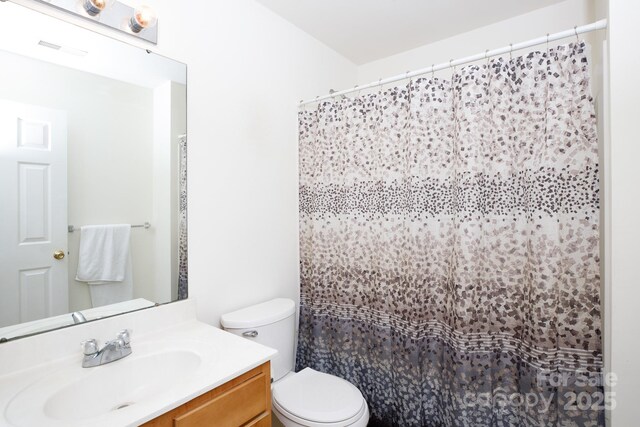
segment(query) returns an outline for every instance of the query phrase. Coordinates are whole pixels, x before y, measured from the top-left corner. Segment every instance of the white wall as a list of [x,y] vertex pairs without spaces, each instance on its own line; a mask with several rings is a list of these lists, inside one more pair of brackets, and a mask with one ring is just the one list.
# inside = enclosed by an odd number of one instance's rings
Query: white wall
[[[358,84],[364,84],[386,77],[401,74],[409,70],[413,70],[429,67],[433,64],[445,63],[452,59],[460,58],[493,49],[539,37],[547,34],[561,31],[595,21],[595,5],[599,0],[568,0],[563,2],[468,32],[385,58],[362,65],[358,67]],[[444,70],[435,73],[447,76],[451,74],[451,70]],[[520,50],[516,55],[523,54]]]
[[174,46],[162,45],[166,52],[188,63],[189,206],[189,296],[197,299],[199,318],[217,326],[221,313],[279,296],[299,299],[297,130],[297,100],[328,91],[329,87],[349,86],[355,81],[355,66],[295,27],[253,1],[246,0],[198,2],[197,14],[169,0],[157,1],[161,16],[173,15],[162,23],[163,42],[174,36]]
[[637,75],[640,68],[640,54],[638,50],[638,18],[640,14],[640,2],[625,0],[610,0],[609,11],[610,136],[611,144],[610,181],[611,188],[610,233],[611,257],[610,273],[611,287],[611,300],[608,306],[611,314],[611,371],[618,376],[617,385],[610,390],[616,394],[617,407],[611,414],[612,425],[618,427],[638,425],[638,387],[640,383],[640,368],[638,364],[640,328],[640,283],[639,256],[640,228],[638,222],[640,207],[640,194],[638,188],[640,181],[640,145],[638,137],[640,86]]
[[189,296],[197,300],[199,318],[217,326],[220,314],[250,304],[281,296],[298,299],[299,289],[297,151],[297,100],[323,92],[329,88],[354,84],[356,66],[252,0],[216,1],[197,1],[192,7],[170,0],[157,0],[150,3],[159,9],[161,19],[159,51],[188,63]]
[[[88,224],[144,222],[152,217],[153,158],[150,154],[153,146],[152,118],[153,92],[149,89],[7,53],[0,52],[0,81],[12,83],[0,85],[0,98],[67,111],[68,125],[68,222],[77,227]],[[154,292],[154,235],[135,229],[132,236],[132,257],[134,261],[134,295],[150,299]],[[78,261],[79,231],[69,234],[69,307],[72,312],[92,307],[87,285],[74,280]]]

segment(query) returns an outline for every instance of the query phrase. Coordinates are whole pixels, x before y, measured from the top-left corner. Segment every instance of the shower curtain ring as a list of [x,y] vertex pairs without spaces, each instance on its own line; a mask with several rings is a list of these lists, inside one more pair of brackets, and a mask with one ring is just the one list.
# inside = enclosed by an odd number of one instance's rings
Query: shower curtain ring
[[549,38],[550,34],[548,32],[546,35],[546,46],[547,56],[549,53]]
[[576,42],[579,42],[579,39],[577,30],[577,26],[578,25],[574,26],[574,31],[576,38]]
[[509,44],[510,48],[509,52],[510,56],[510,61],[512,58],[513,48],[513,44],[511,43]]
[[432,64],[431,69],[431,75],[433,81],[435,77],[434,72],[435,64]]

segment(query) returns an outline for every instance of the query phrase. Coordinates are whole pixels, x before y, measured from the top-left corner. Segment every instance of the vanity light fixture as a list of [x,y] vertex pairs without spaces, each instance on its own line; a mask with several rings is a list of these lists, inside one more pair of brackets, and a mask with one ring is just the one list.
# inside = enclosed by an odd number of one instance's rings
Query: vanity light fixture
[[108,7],[112,6],[115,0],[82,0],[84,9],[86,13],[90,16],[94,17],[100,14],[104,10]]
[[[92,22],[92,25],[101,25],[157,45],[158,33],[158,15],[151,7],[147,6],[132,7],[122,1],[132,2],[130,0],[32,0],[45,5],[55,8]],[[139,0],[143,2],[152,0]]]
[[141,5],[135,9],[133,15],[129,21],[129,27],[133,33],[138,33],[146,28],[150,28],[154,27],[157,23],[158,18],[155,10],[149,6],[145,5]]

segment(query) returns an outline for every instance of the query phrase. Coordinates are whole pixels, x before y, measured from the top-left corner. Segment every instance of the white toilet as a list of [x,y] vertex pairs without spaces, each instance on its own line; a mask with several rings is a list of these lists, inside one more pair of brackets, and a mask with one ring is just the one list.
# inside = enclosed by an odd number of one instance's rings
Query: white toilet
[[293,372],[295,357],[295,303],[289,299],[280,298],[225,314],[221,318],[222,327],[229,332],[242,336],[278,350],[278,353],[271,362],[272,376],[272,411],[285,427],[365,427],[369,419],[369,412],[367,404],[361,393],[354,385],[343,379],[307,368],[297,373]]

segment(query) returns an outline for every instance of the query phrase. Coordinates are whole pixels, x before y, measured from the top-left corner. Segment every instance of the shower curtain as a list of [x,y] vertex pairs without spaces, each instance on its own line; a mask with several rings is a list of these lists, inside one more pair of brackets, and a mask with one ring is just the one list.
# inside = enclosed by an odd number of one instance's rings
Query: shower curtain
[[454,70],[451,79],[427,78],[370,94],[325,103],[299,112],[301,299],[297,368],[310,367],[345,378],[361,390],[371,409],[371,426],[603,426],[603,406],[599,258],[599,178],[596,121],[590,89],[587,45],[578,42],[517,57],[501,58]]

